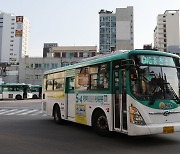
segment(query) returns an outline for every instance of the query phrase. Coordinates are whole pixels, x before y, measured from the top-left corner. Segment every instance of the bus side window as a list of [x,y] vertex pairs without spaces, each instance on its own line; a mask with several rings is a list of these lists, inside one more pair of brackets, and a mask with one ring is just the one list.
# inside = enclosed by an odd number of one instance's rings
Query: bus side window
[[97,87],[98,75],[97,74],[93,74],[91,75],[90,76],[91,85],[90,89],[94,90],[98,88]]
[[98,89],[103,90],[108,90],[109,88],[109,63],[102,63],[104,64],[100,64],[99,67],[99,72],[98,70],[99,78]]
[[90,84],[90,79],[89,68],[87,67],[83,67],[76,70],[76,89],[81,91],[86,90],[84,91],[89,90]]
[[55,79],[54,82],[54,90],[63,90],[64,88],[64,78],[60,78],[62,79]]
[[53,90],[53,80],[47,80],[47,90]]

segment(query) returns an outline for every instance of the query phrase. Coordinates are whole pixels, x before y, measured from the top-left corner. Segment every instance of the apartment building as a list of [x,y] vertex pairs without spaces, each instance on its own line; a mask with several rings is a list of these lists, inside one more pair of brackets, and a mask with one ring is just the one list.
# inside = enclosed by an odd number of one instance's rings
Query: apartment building
[[158,50],[167,52],[178,53],[176,54],[180,53],[179,44],[179,10],[167,10],[163,13],[165,14],[159,14],[157,17],[157,24],[154,30],[154,48],[156,48]]
[[20,58],[25,56],[28,55],[28,48],[29,30],[29,21],[23,16],[17,16],[12,14],[6,13],[0,11],[0,63],[2,63],[4,62],[9,64],[18,65],[19,61]]
[[102,9],[100,10],[99,15],[99,49],[100,53],[107,53],[116,50],[129,50],[134,49],[134,30],[133,11],[133,7],[131,6],[126,7],[128,8],[116,8],[116,10],[114,14],[113,11],[109,11]]

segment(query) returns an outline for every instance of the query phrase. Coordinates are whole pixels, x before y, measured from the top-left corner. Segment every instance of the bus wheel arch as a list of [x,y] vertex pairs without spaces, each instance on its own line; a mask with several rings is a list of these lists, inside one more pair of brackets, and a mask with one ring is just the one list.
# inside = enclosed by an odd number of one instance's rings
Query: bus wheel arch
[[53,107],[53,114],[54,120],[57,124],[61,124],[62,122],[61,114],[60,107],[58,103],[55,103]]
[[93,111],[92,116],[92,120],[91,118],[92,125],[94,129],[97,133],[101,135],[105,135],[108,134],[109,130],[108,122],[107,117],[104,111],[100,108],[97,108]]
[[18,100],[22,100],[22,96],[18,94],[19,95],[16,95],[15,99]]

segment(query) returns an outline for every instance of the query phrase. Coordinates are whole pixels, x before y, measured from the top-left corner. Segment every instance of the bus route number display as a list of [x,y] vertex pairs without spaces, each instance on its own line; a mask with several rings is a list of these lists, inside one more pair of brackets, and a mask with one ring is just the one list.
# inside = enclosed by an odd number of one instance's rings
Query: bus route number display
[[147,55],[140,55],[140,60],[141,64],[146,65],[158,65],[171,66],[175,66],[175,65],[174,61],[172,57],[159,56]]

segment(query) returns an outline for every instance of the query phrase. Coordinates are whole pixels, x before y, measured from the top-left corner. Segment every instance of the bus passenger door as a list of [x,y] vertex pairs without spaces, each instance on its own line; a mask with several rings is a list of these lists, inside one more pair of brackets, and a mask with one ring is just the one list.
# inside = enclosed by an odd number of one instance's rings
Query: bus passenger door
[[127,105],[126,98],[126,86],[125,82],[126,78],[126,75],[124,70],[114,70],[113,73],[113,79],[114,101],[114,128],[116,131],[125,132],[127,131],[127,110],[126,103]]
[[75,111],[74,113],[75,109],[74,110],[75,106],[75,96],[74,92],[75,84],[75,78],[73,77],[70,77],[66,78],[66,95],[65,110],[65,118],[70,120],[74,120],[75,116]]

